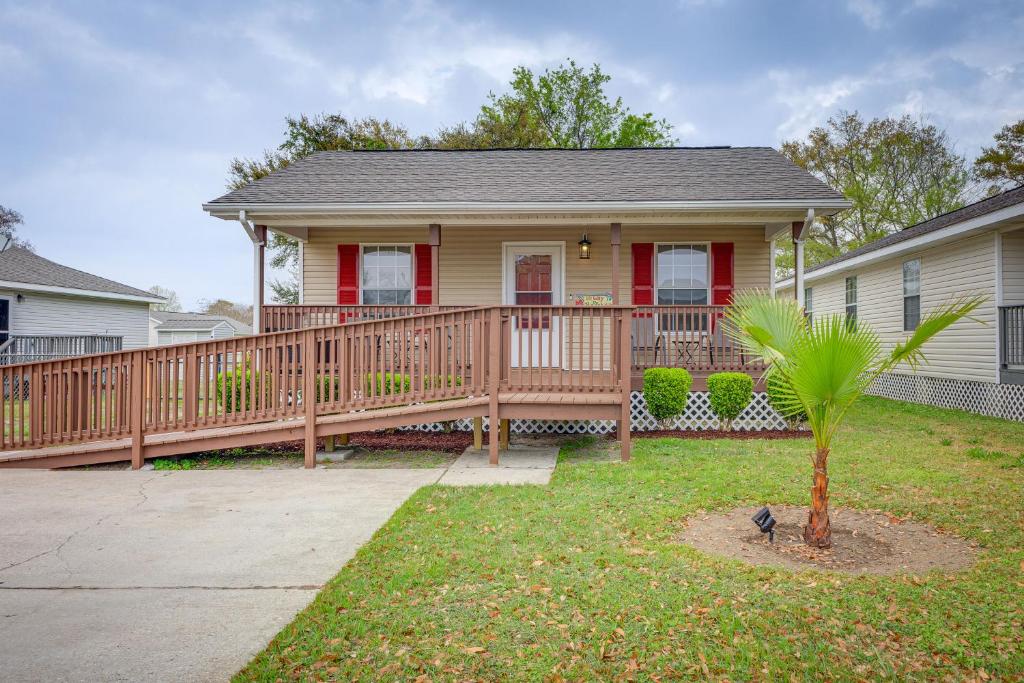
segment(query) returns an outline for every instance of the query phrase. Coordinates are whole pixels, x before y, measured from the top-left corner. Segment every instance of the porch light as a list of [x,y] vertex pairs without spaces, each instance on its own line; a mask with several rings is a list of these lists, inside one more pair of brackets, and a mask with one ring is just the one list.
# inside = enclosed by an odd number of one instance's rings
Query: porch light
[[768,507],[764,506],[751,519],[758,527],[761,533],[768,533],[770,543],[774,541],[774,528],[776,524],[776,520],[772,515]]
[[585,232],[582,238],[578,243],[579,247],[579,259],[590,259],[590,254],[591,242],[588,238]]

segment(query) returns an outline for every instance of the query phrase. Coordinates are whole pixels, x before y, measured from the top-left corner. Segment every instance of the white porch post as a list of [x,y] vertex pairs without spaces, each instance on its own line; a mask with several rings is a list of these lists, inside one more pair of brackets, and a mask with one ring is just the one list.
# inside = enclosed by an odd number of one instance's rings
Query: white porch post
[[773,238],[769,244],[770,253],[769,266],[770,271],[769,276],[769,291],[772,298],[775,298],[776,294],[776,242]]

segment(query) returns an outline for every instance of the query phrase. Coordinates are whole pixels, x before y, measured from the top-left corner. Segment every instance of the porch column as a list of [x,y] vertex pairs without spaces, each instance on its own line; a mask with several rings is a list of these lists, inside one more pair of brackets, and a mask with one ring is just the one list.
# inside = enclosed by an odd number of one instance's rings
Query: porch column
[[795,265],[794,272],[794,296],[796,300],[801,307],[805,305],[804,286],[804,245],[803,232],[805,223],[799,221],[792,224],[792,232],[794,248]]
[[254,229],[256,237],[254,241],[254,287],[253,320],[253,332],[257,334],[262,333],[262,311],[265,301],[265,251],[268,231],[266,225],[256,225]]
[[440,224],[429,224],[429,231],[428,242],[431,249],[431,301],[433,306],[436,307],[440,305],[439,298],[439,248],[441,243],[440,230]]
[[621,223],[611,223],[611,237],[610,241],[611,249],[611,287],[612,301],[613,305],[620,305],[620,256],[621,234]]

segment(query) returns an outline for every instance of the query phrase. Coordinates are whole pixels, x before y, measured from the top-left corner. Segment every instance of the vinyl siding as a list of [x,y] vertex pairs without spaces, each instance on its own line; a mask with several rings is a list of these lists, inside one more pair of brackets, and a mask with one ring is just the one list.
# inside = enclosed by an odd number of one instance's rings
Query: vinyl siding
[[[442,227],[439,261],[440,305],[468,304],[489,305],[502,303],[502,242],[565,242],[565,294],[611,292],[610,225],[581,227]],[[626,226],[622,228],[621,265],[621,291],[624,305],[631,302],[631,246],[633,242],[734,242],[735,288],[740,289],[754,287],[767,288],[769,283],[769,244],[764,241],[764,225],[750,226]],[[313,228],[303,250],[303,303],[311,305],[335,304],[336,298],[336,248],[339,243],[422,243],[427,241],[427,228],[347,228],[341,229]],[[580,260],[577,255],[577,243],[585,231],[593,244],[591,260]]]
[[[858,319],[868,324],[879,334],[886,350],[910,334],[903,329],[902,262],[917,258],[921,259],[921,309],[923,317],[934,307],[954,297],[971,294],[981,294],[987,299],[973,316],[982,322],[963,320],[949,328],[924,347],[929,362],[918,369],[919,375],[991,382],[996,382],[997,340],[995,293],[995,236],[989,233],[964,240],[906,254],[811,282],[814,314],[845,313],[845,278],[852,275],[858,277]],[[792,296],[792,287],[779,290],[779,296]],[[901,372],[910,372],[909,368],[901,368]]]
[[1002,235],[1003,305],[1024,305],[1024,229],[1019,229]]
[[145,347],[149,340],[149,304],[145,303],[86,298],[35,292],[23,292],[23,300],[19,303],[16,299],[16,292],[7,291],[0,294],[11,297],[11,333],[25,335],[111,335],[123,337],[123,347],[127,349]]

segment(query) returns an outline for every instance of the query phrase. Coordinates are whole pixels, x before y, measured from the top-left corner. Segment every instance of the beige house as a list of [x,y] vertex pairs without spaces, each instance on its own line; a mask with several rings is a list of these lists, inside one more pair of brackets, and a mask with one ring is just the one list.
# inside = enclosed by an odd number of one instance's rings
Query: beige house
[[[926,346],[929,363],[912,374],[909,369],[882,379],[875,388],[878,393],[894,398],[958,408],[1015,419],[1024,419],[1024,187],[1018,187],[914,226],[809,269],[804,276],[803,296],[808,315],[845,314],[869,323],[889,346],[904,338],[933,307],[959,295],[980,294],[986,299],[973,320],[961,321]],[[779,295],[793,296],[793,279],[777,283]]]

